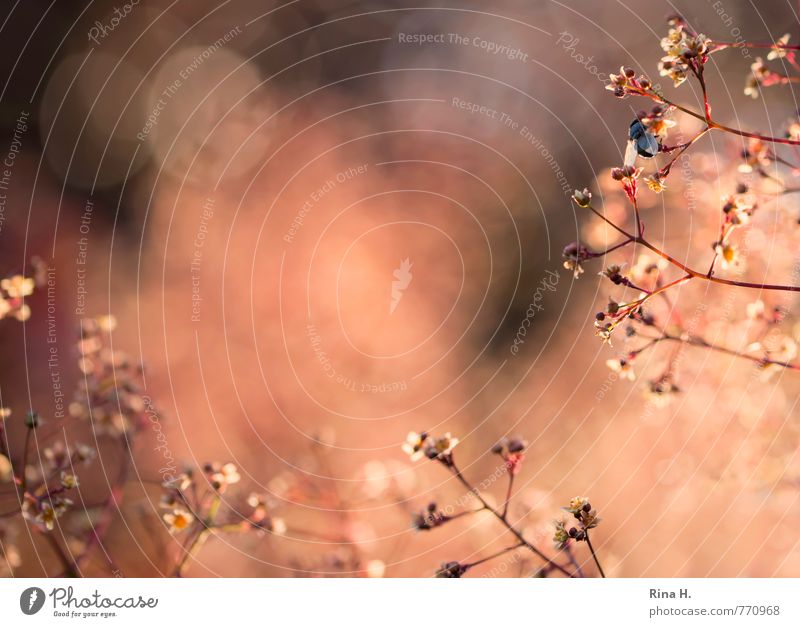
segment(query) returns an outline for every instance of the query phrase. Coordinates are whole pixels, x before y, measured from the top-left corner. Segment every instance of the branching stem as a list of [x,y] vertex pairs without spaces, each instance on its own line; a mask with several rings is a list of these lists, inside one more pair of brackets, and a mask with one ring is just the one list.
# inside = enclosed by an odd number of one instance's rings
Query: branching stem
[[465,488],[476,497],[483,506],[483,508],[489,511],[519,540],[521,545],[525,547],[544,561],[549,567],[559,571],[568,577],[573,577],[575,576],[562,566],[554,562],[535,546],[528,541],[521,532],[513,524],[508,521],[506,516],[489,505],[478,489],[472,486],[464,477],[453,461],[449,466],[454,475]]

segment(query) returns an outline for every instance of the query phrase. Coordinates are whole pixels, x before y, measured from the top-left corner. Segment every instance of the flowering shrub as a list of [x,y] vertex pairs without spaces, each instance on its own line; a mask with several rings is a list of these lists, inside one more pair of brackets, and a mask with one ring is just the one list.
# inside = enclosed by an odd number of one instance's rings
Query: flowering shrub
[[[781,370],[800,370],[800,364],[793,361],[797,352],[795,340],[782,330],[787,311],[782,305],[767,306],[768,294],[800,292],[793,262],[791,281],[758,281],[745,276],[748,269],[742,246],[748,242],[744,231],[770,209],[786,214],[781,201],[798,190],[786,181],[800,172],[793,159],[800,141],[800,123],[791,120],[783,137],[772,137],[724,125],[713,118],[706,73],[710,57],[732,48],[760,48],[768,50],[767,60],[782,60],[784,66],[800,72],[795,56],[800,47],[789,45],[788,34],[774,43],[720,42],[694,31],[680,15],[669,18],[669,31],[660,43],[665,54],[659,64],[659,75],[670,78],[676,87],[693,80],[699,87],[703,105],[699,111],[666,97],[647,76],[637,76],[635,70],[623,67],[618,74],[611,74],[607,87],[617,98],[638,97],[655,103],[650,110],[639,112],[633,126],[625,165],[611,169],[609,187],[601,183],[606,211],[586,188],[573,194],[575,205],[588,212],[596,235],[598,226],[609,244],[600,249],[575,241],[564,248],[564,266],[579,277],[588,261],[614,256],[620,258],[599,273],[619,289],[595,318],[595,333],[608,345],[623,329],[625,349],[621,357],[609,360],[607,365],[622,378],[635,380],[634,364],[641,354],[667,344],[701,348],[754,363],[765,378]],[[674,164],[708,134],[717,131],[742,141],[741,160],[734,174],[702,171],[701,176],[716,175],[716,182],[730,189],[720,202],[716,231],[699,248],[705,258],[700,265],[669,251],[646,232],[642,204],[654,205],[648,194],[666,194]],[[735,346],[714,342],[696,331],[697,320],[685,322],[675,298],[687,283],[750,290],[755,296],[746,308],[744,340]],[[769,68],[760,57],[752,66],[744,94],[756,98],[763,88],[799,81],[800,76],[784,74]],[[675,350],[663,370],[648,380],[646,392],[659,406],[678,392]],[[641,134],[632,132],[638,120],[650,142],[654,140],[666,161],[649,174],[634,162],[637,156],[650,157],[640,146]],[[792,236],[775,230],[773,245],[793,249],[795,242],[781,238]],[[752,267],[762,276],[779,263],[757,266],[761,260],[753,260]],[[685,137],[670,145],[667,134],[677,131],[680,138],[684,136],[683,126],[690,130]],[[684,119],[679,129],[673,115]],[[632,261],[629,267],[623,260],[624,253]],[[702,313],[705,305],[701,304],[695,311]]]
[[[27,524],[48,542],[61,567],[47,574],[81,577],[94,548],[101,546],[115,515],[122,505],[123,493],[133,462],[133,445],[149,424],[147,404],[138,383],[142,368],[124,353],[110,348],[110,336],[117,324],[112,316],[83,320],[78,346],[78,365],[83,377],[69,408],[72,419],[90,423],[96,441],[119,449],[120,464],[116,476],[110,478],[108,496],[95,503],[81,492],[80,476],[95,462],[98,451],[82,443],[65,438],[45,447],[38,445],[61,432],[47,433],[46,421],[33,410],[24,417],[27,434],[20,450],[10,445],[5,428],[12,415],[9,409],[0,409],[0,487],[12,486],[12,494],[3,492],[2,500],[7,507],[0,514],[0,544],[3,574],[10,574],[23,563],[16,543],[20,524]],[[221,511],[222,495],[241,480],[235,464],[207,463],[200,473],[186,471],[164,483],[160,506],[166,510],[162,517],[166,530],[181,540],[185,538],[170,575],[184,575],[191,560],[211,534],[218,533],[260,532],[281,535],[287,530],[283,519],[273,515],[266,496],[250,493],[242,507],[246,514]],[[15,277],[0,283],[14,317],[25,320],[31,312],[21,300],[33,290],[32,280]]]
[[492,447],[491,453],[499,457],[502,463],[502,473],[508,478],[506,491],[502,506],[498,508],[492,505],[492,499],[467,480],[455,460],[454,449],[459,441],[449,433],[437,437],[424,433],[410,432],[402,448],[414,462],[424,457],[436,462],[448,470],[476,501],[478,506],[451,514],[441,511],[434,502],[429,504],[424,511],[412,514],[412,526],[419,531],[429,531],[442,526],[456,519],[484,512],[490,513],[516,540],[511,545],[497,552],[473,562],[450,561],[442,564],[435,574],[442,578],[460,578],[474,567],[505,555],[520,551],[528,551],[543,563],[533,574],[539,577],[545,577],[557,573],[567,577],[585,577],[585,571],[572,553],[572,543],[585,542],[601,577],[606,577],[589,538],[589,530],[596,528],[600,522],[597,513],[586,497],[574,497],[563,510],[572,515],[574,522],[561,519],[554,521],[554,548],[566,556],[568,562],[549,557],[546,552],[526,538],[524,531],[511,517],[509,510],[513,496],[515,477],[520,473],[525,456],[526,442],[518,437],[502,439]]
[[[135,464],[133,443],[146,436],[154,409],[138,385],[142,367],[125,354],[110,348],[110,337],[117,324],[112,316],[83,320],[78,348],[78,366],[83,376],[68,411],[72,419],[90,424],[96,442],[119,450],[120,469],[109,480],[108,495],[96,502],[81,491],[81,476],[100,460],[96,449],[66,438],[40,449],[38,444],[60,434],[62,427],[48,433],[47,422],[35,411],[25,415],[26,435],[22,448],[10,446],[3,422],[13,419],[10,409],[0,409],[0,488],[12,486],[12,494],[0,493],[0,500],[6,508],[0,515],[0,575],[10,575],[23,564],[17,544],[21,524],[27,524],[48,543],[60,566],[47,571],[49,575],[84,576],[93,553],[115,550],[106,543],[108,531],[122,507],[125,488]],[[159,484],[162,528],[174,538],[179,549],[165,552],[169,564],[164,575],[183,577],[208,539],[221,534],[254,534],[259,537],[287,535],[329,547],[318,560],[304,565],[292,556],[293,567],[301,574],[381,577],[386,567],[381,560],[366,559],[347,530],[327,533],[291,525],[275,513],[277,507],[270,495],[249,491],[237,491],[242,478],[235,463],[206,462],[198,469],[188,468]],[[340,510],[330,510],[340,524],[340,513],[349,507],[342,497],[321,486],[287,473],[270,481],[270,494],[295,502],[318,500],[328,505],[335,503]],[[114,563],[108,563],[114,573],[118,572]]]
[[160,506],[167,510],[162,517],[170,532],[186,538],[174,572],[175,576],[182,576],[188,567],[190,558],[198,552],[206,540],[214,533],[236,533],[256,531],[278,535],[283,535],[287,529],[283,519],[271,514],[271,507],[266,496],[252,493],[247,497],[246,506],[250,515],[243,516],[237,512],[221,512],[222,496],[230,486],[239,483],[241,478],[235,465],[231,463],[207,463],[202,469],[202,481],[197,480],[193,471],[186,471],[164,484],[165,491],[161,499]]

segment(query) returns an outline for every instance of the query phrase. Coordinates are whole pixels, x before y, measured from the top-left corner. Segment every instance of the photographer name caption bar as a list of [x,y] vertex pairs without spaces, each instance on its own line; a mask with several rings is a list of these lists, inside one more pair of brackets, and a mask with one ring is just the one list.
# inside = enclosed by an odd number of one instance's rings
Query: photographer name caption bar
[[373,625],[378,618],[381,625],[407,625],[420,610],[434,619],[479,624],[489,624],[521,608],[534,606],[543,621],[557,621],[572,617],[609,621],[621,626],[700,624],[705,625],[760,625],[779,626],[800,624],[800,605],[797,582],[789,579],[719,579],[597,580],[465,579],[457,582],[418,580],[277,579],[266,582],[255,579],[185,579],[163,580],[131,579],[62,581],[22,578],[3,582],[0,589],[3,616],[13,625],[96,624],[140,627],[144,620],[166,625],[168,620],[199,621],[197,625],[228,624],[234,620],[263,616],[274,624],[329,624],[331,620],[347,620],[350,625]]

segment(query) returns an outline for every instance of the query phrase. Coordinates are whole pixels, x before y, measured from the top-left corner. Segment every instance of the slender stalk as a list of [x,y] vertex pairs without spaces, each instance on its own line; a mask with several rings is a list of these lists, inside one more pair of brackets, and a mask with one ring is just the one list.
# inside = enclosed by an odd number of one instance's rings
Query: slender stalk
[[45,531],[44,534],[56,554],[64,567],[65,576],[70,577],[80,577],[79,567],[67,553],[52,532]]
[[664,339],[662,336],[657,338],[653,338],[646,344],[636,349],[629,352],[629,358],[633,358],[644,352],[650,348],[654,346]]
[[600,563],[596,555],[595,551],[589,537],[588,529],[585,532],[586,542],[590,550],[592,556],[602,578],[607,578]]
[[707,349],[712,351],[739,358],[763,365],[772,365],[781,367],[790,370],[800,371],[800,364],[795,364],[747,354],[722,346],[708,342],[703,339],[696,336],[677,336],[664,332],[660,337],[654,338],[646,345],[635,352],[640,353],[657,343],[663,341],[670,341]]
[[521,542],[514,545],[505,548],[489,556],[468,564],[462,564],[466,568],[471,568],[506,554],[524,546]]
[[641,238],[644,234],[644,225],[641,219],[640,213],[637,200],[635,195],[630,199],[634,209],[634,215],[635,231]]
[[619,232],[626,238],[625,245],[632,243],[639,244],[647,248],[673,265],[684,271],[688,276],[678,282],[683,282],[691,277],[715,283],[752,289],[781,291],[800,292],[800,286],[747,282],[721,278],[693,269],[679,261],[642,237],[630,233],[607,218],[596,209],[590,205],[587,208]]
[[800,51],[800,46],[784,44],[748,42],[724,42],[712,41],[715,48],[712,52],[720,51],[726,48],[759,48],[777,50],[779,49]]
[[214,528],[214,523],[222,501],[219,493],[214,492],[211,498],[206,515],[202,518],[195,514],[195,523],[199,528],[195,534],[184,546],[184,552],[176,567],[174,574],[175,577],[182,577],[188,567],[188,560],[197,554]]
[[485,511],[483,507],[477,509],[471,510],[466,510],[447,517],[448,522],[452,520],[458,519],[458,518],[474,514],[481,511]]
[[506,518],[510,504],[515,476],[512,472],[508,472],[509,479],[508,484],[505,500],[503,507],[502,514],[503,518]]
[[33,428],[28,428],[25,439],[24,444],[21,473],[19,480],[20,490],[23,495],[26,491],[27,481],[26,470],[27,468],[29,455],[30,441],[33,432]]
[[704,280],[715,283],[752,289],[782,291],[800,292],[800,286],[772,284],[748,282],[719,278],[693,269],[680,262],[655,246],[642,238],[636,238],[634,241],[644,246],[682,270],[687,273],[690,277]]
[[[607,255],[610,253],[631,243],[632,239],[629,238],[609,248],[604,251],[595,253],[591,253],[591,258],[595,258]],[[797,189],[800,191],[800,188]]]
[[692,68],[701,86],[704,105],[704,114],[707,122],[711,122],[711,108],[709,102],[707,91],[707,87],[703,76],[704,68],[703,64],[697,64],[695,68],[694,64]]
[[218,493],[215,493],[210,503],[208,513],[206,517],[206,527],[212,526],[217,515],[221,504],[221,498]]
[[564,551],[567,555],[570,562],[573,566],[581,579],[586,577],[580,565],[572,552],[571,544],[567,544]]
[[352,541],[344,539],[338,536],[328,535],[322,534],[318,532],[299,528],[293,526],[288,530],[292,533],[287,533],[287,537],[303,536],[319,542],[334,544],[345,544],[352,543]]
[[713,121],[709,121],[709,126],[713,129],[718,129],[728,133],[744,137],[761,140],[766,142],[780,144],[796,146],[800,145],[800,141],[794,140],[787,138],[779,138],[767,136],[752,132],[745,131],[717,123]]
[[177,565],[173,575],[175,577],[183,577],[188,566],[188,560],[197,554],[211,531],[200,523],[201,527],[190,540],[184,548],[184,553]]
[[660,169],[661,176],[667,176],[676,160],[709,131],[711,127],[707,126],[700,131],[686,143],[680,146],[680,149],[668,163]]
[[129,470],[129,460],[131,452],[128,441],[124,437],[122,440],[123,452],[120,462],[120,468],[115,482],[111,487],[109,494],[102,506],[103,510],[97,522],[90,531],[83,550],[75,559],[78,566],[84,564],[88,558],[94,546],[100,544],[110,528],[114,518],[115,512],[119,511],[122,501]]
[[[610,226],[626,237],[626,241],[622,244],[625,245],[636,242],[637,237],[629,233],[625,230],[607,218],[601,213],[592,206],[588,204],[587,208],[600,218]],[[613,248],[617,248],[620,246],[616,246]]]

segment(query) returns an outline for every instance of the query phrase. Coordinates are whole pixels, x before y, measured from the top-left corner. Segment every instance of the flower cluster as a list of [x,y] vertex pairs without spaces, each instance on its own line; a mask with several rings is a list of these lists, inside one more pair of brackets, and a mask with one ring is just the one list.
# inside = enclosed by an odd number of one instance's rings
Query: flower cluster
[[638,299],[627,303],[619,303],[609,297],[605,311],[601,311],[596,314],[594,323],[595,333],[601,339],[603,343],[611,345],[612,335],[621,324],[627,320],[646,320],[648,316],[642,310],[641,306],[648,295],[644,295]]
[[767,170],[775,161],[775,156],[769,144],[758,138],[749,138],[746,147],[741,151],[742,161],[737,170],[744,174],[756,173],[765,178],[771,177]]
[[653,403],[655,407],[664,407],[668,405],[674,396],[680,392],[680,389],[674,381],[672,372],[668,370],[667,372],[649,381],[645,390],[645,395],[648,400]]
[[452,458],[452,451],[459,442],[458,438],[452,437],[450,433],[446,433],[442,436],[436,437],[432,437],[425,432],[420,433],[410,432],[407,437],[406,441],[402,446],[402,450],[410,457],[412,461],[416,461],[424,456],[430,459],[434,459],[446,464],[448,464]]
[[[578,242],[564,248],[565,266],[580,276],[587,261],[632,248],[647,250],[628,271],[622,260],[608,264],[600,274],[618,288],[636,291],[609,298],[607,306],[594,317],[595,334],[608,344],[618,327],[625,327],[626,349],[620,357],[607,360],[608,367],[622,379],[635,380],[633,362],[643,352],[665,343],[698,347],[754,362],[766,377],[780,369],[800,370],[800,364],[794,364],[793,340],[786,333],[776,331],[770,348],[764,340],[768,327],[745,328],[744,336],[751,338],[744,349],[713,344],[694,331],[699,310],[690,328],[669,293],[690,282],[790,293],[800,291],[799,285],[744,280],[745,267],[741,243],[736,240],[737,230],[752,227],[759,204],[770,202],[779,208],[782,197],[800,192],[800,186],[789,186],[780,171],[786,169],[793,178],[800,172],[800,163],[794,162],[800,142],[800,118],[790,120],[784,138],[767,136],[726,126],[713,120],[705,68],[710,55],[732,47],[769,48],[767,60],[784,59],[787,65],[800,70],[794,56],[800,47],[789,45],[788,34],[772,44],[717,42],[693,31],[679,15],[669,19],[669,31],[660,43],[665,54],[658,65],[662,75],[671,77],[676,86],[688,80],[696,81],[703,100],[703,110],[696,111],[671,101],[631,69],[623,67],[619,74],[611,74],[607,88],[619,96],[639,96],[655,103],[649,111],[640,111],[629,129],[629,146],[625,166],[610,169],[612,185],[599,184],[604,193],[604,210],[593,207],[589,189],[573,193],[575,205],[586,209],[595,226],[596,239],[605,242],[606,251],[594,252]],[[722,198],[721,218],[706,242],[710,243],[707,266],[698,268],[687,265],[688,255],[671,254],[645,235],[646,210],[658,207],[648,194],[641,196],[638,181],[643,180],[650,191],[672,197],[666,182],[676,161],[710,132],[731,134],[746,142],[737,172],[757,175],[758,190],[753,183],[718,181],[717,186],[735,185],[735,192]],[[657,406],[665,405],[679,390],[676,378],[679,349],[670,351],[666,365],[657,376],[646,377],[645,395]],[[800,82],[800,76],[786,76],[769,70],[760,59],[751,67],[754,80],[748,91],[778,83]],[[664,142],[679,113],[689,116],[696,129],[698,120],[703,125],[687,139],[671,147]],[[634,160],[641,156],[666,161],[646,176]],[[777,149],[789,144],[796,152],[784,155]],[[722,274],[735,269],[734,279]],[[714,176],[708,166],[702,176]],[[758,235],[765,239],[765,228]]]
[[[755,99],[759,97],[761,88],[792,82],[792,78],[769,68],[760,56],[751,65],[751,70],[744,87],[744,95]],[[791,65],[796,67],[795,56],[795,51],[787,48],[790,38],[790,34],[785,34],[777,40],[767,56],[767,60],[786,59]]]
[[[566,246],[561,254],[564,259],[563,267],[572,272],[576,280],[584,271],[583,263],[595,256],[589,249],[575,242]],[[588,200],[587,204],[581,206],[588,206]],[[589,194],[589,199],[592,197]]]
[[754,196],[748,193],[748,186],[740,183],[736,190],[735,194],[723,198],[723,203],[724,225],[732,228],[747,225],[757,208],[757,204]]
[[568,545],[571,539],[577,542],[584,541],[588,541],[588,531],[598,526],[601,521],[597,514],[586,497],[574,497],[570,502],[568,506],[561,508],[565,511],[571,514],[576,521],[576,525],[566,526],[569,524],[564,520],[558,520],[554,522],[555,529],[554,538],[554,543],[557,548],[562,549]]
[[661,47],[666,54],[662,58],[659,64],[660,75],[671,78],[675,86],[681,85],[687,78],[690,73],[697,73],[707,61],[711,42],[705,35],[693,33],[681,16],[673,16],[669,21],[670,28],[668,34],[661,41]]
[[612,91],[616,97],[622,98],[629,94],[641,94],[649,92],[652,88],[652,84],[650,80],[644,76],[636,77],[636,72],[631,68],[621,67],[619,74],[609,74],[609,82],[605,89]]
[[639,112],[637,117],[647,131],[653,134],[660,143],[667,139],[669,129],[676,126],[677,122],[669,116],[674,112],[674,106],[663,104],[655,104],[649,112],[643,111]]
[[253,492],[247,497],[246,503],[252,509],[247,519],[253,528],[271,533],[275,535],[283,535],[287,532],[287,527],[283,518],[274,515],[274,506],[266,495]]
[[250,493],[246,499],[245,512],[230,512],[220,517],[221,496],[229,487],[241,481],[237,466],[232,463],[208,462],[202,468],[202,483],[196,479],[196,473],[191,469],[186,469],[176,477],[163,482],[164,491],[160,500],[160,508],[168,510],[161,516],[169,531],[175,534],[195,528],[203,530],[244,531],[255,529],[282,535],[286,530],[286,526],[282,518],[272,515],[272,507],[267,497],[256,493]]
[[[82,576],[92,548],[101,542],[122,503],[128,468],[131,461],[131,436],[149,423],[148,412],[152,410],[149,400],[141,394],[138,383],[141,368],[121,352],[110,349],[110,340],[117,323],[113,317],[103,316],[82,321],[78,366],[84,376],[70,408],[71,417],[91,421],[96,434],[107,435],[108,446],[122,446],[121,454],[116,447],[110,459],[119,464],[116,471],[107,475],[110,481],[108,493],[99,503],[89,494],[84,494],[81,475],[98,454],[94,449],[69,439],[52,439],[52,434],[62,434],[63,424],[52,433],[38,433],[47,428],[47,422],[35,411],[26,412],[22,421],[28,432],[22,448],[18,450],[9,437],[6,424],[16,417],[9,408],[0,408],[0,482],[13,490],[5,493],[18,509],[4,514],[0,522],[0,561],[5,569],[13,569],[20,565],[20,556],[14,542],[18,526],[24,522],[47,538],[65,576]],[[240,483],[241,477],[236,464],[211,462],[202,466],[200,471],[186,470],[164,481],[160,502],[163,523],[170,533],[185,541],[173,574],[181,575],[187,567],[189,559],[212,533],[253,531],[279,536],[286,533],[286,525],[266,495],[254,493],[227,497],[228,490]],[[32,281],[19,278],[3,281],[0,287],[11,298],[21,298],[32,290]],[[438,438],[429,442],[444,456],[448,451]],[[367,565],[372,576],[381,570],[375,560]],[[53,443],[38,450],[33,447],[45,442]],[[224,493],[228,507],[222,509]]]
[[29,501],[25,501],[22,508],[22,514],[26,519],[39,525],[47,531],[51,531],[55,528],[56,520],[64,514],[74,502],[70,499],[60,495],[47,495],[47,496]]
[[91,421],[93,427],[101,433],[117,436],[129,435],[144,428],[148,423],[146,408],[138,382],[143,368],[122,351],[111,349],[111,335],[116,327],[116,319],[112,316],[101,316],[84,320],[81,324],[81,339],[78,344],[80,356],[79,367],[84,376],[68,409],[74,418]]
[[754,197],[748,193],[747,185],[739,184],[736,193],[722,199],[723,207],[722,206],[723,218],[718,239],[711,244],[716,255],[712,263],[712,272],[717,259],[722,269],[727,269],[738,266],[739,262],[738,250],[735,244],[730,241],[732,233],[738,228],[748,224],[757,207]]
[[412,513],[412,524],[413,528],[419,531],[425,531],[433,529],[444,524],[453,518],[439,510],[435,502],[430,502],[424,511]]
[[746,81],[744,89],[744,95],[756,99],[760,96],[760,86],[769,82],[773,74],[766,65],[761,57],[757,57],[755,61],[751,64],[751,72]]
[[[45,532],[52,531],[55,527],[58,519],[68,512],[73,503],[72,497],[80,486],[75,467],[89,465],[96,454],[93,449],[79,443],[73,444],[70,451],[62,440],[56,441],[52,446],[42,449],[38,460],[30,459],[30,436],[26,440],[26,449],[17,460],[19,470],[15,476],[11,451],[5,448],[7,440],[6,423],[12,416],[10,409],[2,408],[0,412],[0,483],[10,482],[14,484],[21,502],[20,512],[24,518]],[[41,427],[43,423],[41,417],[35,412],[30,412],[24,417],[24,422],[30,434]]]
[[20,321],[26,321],[30,316],[31,312],[30,308],[24,301],[25,297],[30,296],[33,292],[36,284],[33,278],[25,277],[21,275],[15,275],[0,280],[0,319],[12,317]]
[[[7,512],[5,516],[19,515],[3,521],[0,541],[16,534],[15,524],[25,521],[34,529],[48,537],[63,567],[63,575],[79,576],[81,567],[94,541],[100,540],[111,517],[103,514],[106,506],[118,508],[120,495],[114,487],[106,502],[97,505],[90,503],[80,492],[79,469],[89,465],[95,457],[95,450],[85,445],[65,439],[56,439],[52,445],[32,451],[34,445],[51,439],[51,434],[39,434],[40,429],[46,428],[46,423],[38,413],[32,410],[26,413],[23,422],[28,431],[21,448],[9,439],[5,424],[13,415],[9,408],[0,408],[0,482],[13,482],[14,496],[18,509]],[[36,286],[44,282],[42,261],[35,261],[36,280],[18,275],[0,281],[0,318],[12,316],[19,320],[26,320],[32,314],[23,299],[31,294]],[[7,567],[12,570],[20,565],[19,552],[10,544],[2,548]],[[89,349],[82,340],[79,345],[82,355],[79,365],[85,368],[92,354],[102,349]],[[82,405],[84,412],[90,399],[88,395],[78,395],[72,409]],[[68,552],[51,533],[58,525],[60,534],[68,543]],[[81,511],[72,507],[77,494],[81,499]],[[60,521],[74,510],[74,514],[65,522]],[[63,426],[59,426],[57,434],[66,433]],[[123,459],[121,463],[124,468],[128,460]]]
[[524,452],[527,446],[527,442],[520,437],[514,437],[512,438],[503,438],[492,447],[492,453],[499,455],[504,461],[506,469],[511,475],[515,475],[519,473],[525,456]]
[[631,166],[612,168],[611,175],[612,179],[621,183],[623,191],[631,202],[635,201],[637,194],[637,180],[644,169]]
[[224,492],[228,486],[238,483],[241,477],[235,464],[230,462],[222,464],[215,462],[204,464],[203,470],[204,474],[212,489],[219,493]]
[[622,379],[626,379],[630,381],[635,381],[635,373],[633,368],[632,359],[630,358],[625,358],[611,359],[606,361],[606,365]]

